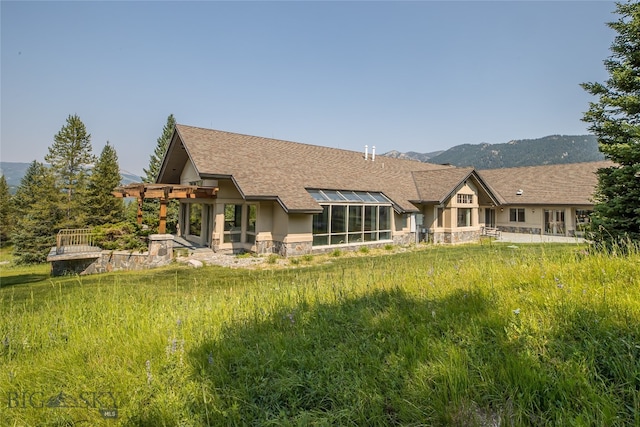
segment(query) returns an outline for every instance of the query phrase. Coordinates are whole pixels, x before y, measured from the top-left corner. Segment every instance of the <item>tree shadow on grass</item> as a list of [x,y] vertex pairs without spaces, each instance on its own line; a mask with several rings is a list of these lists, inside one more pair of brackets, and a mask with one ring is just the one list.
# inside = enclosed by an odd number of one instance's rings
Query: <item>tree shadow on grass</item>
[[[210,425],[261,424],[395,425],[417,423],[437,424],[448,423],[452,419],[443,406],[463,397],[458,395],[465,386],[450,383],[459,380],[468,383],[471,370],[465,348],[479,346],[466,331],[476,323],[501,329],[500,318],[494,315],[494,303],[479,291],[455,292],[444,300],[421,302],[398,288],[332,304],[286,306],[274,313],[256,313],[255,319],[227,327],[219,340],[206,343],[189,354],[203,393],[191,402],[191,413],[205,414],[202,421]],[[491,334],[487,334],[487,351],[501,344]],[[431,401],[435,393],[445,393],[444,404]]]
[[49,274],[26,273],[8,274],[4,271],[0,277],[0,289],[12,286],[30,283],[41,282],[49,278]]

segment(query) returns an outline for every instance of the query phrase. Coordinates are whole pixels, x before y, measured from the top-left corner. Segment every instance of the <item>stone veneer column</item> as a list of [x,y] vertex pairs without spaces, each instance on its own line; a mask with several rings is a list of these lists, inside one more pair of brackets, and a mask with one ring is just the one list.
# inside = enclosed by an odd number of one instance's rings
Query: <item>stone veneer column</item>
[[148,262],[149,266],[157,266],[167,264],[173,259],[173,236],[170,234],[153,234],[149,236],[149,247]]

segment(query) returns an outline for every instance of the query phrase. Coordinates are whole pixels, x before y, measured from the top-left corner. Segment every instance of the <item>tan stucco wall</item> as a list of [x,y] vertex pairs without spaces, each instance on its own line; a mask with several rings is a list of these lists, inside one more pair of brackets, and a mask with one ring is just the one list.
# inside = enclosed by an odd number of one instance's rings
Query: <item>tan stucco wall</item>
[[[234,183],[230,179],[218,180],[218,186],[219,190],[217,196],[218,201],[224,201],[224,203],[243,203],[244,201],[240,193],[237,189]],[[238,202],[239,199],[242,202]]]
[[[576,229],[576,209],[592,210],[592,206],[579,206],[575,207],[540,205],[517,206],[504,206],[496,208],[496,225],[502,229],[507,230],[515,228],[520,228],[528,230],[537,230],[541,233],[545,233],[544,210],[564,210],[564,217],[566,234],[572,234]],[[510,208],[525,208],[525,222],[510,222]]]
[[199,174],[197,172],[191,161],[188,160],[184,166],[180,178],[180,185],[187,185],[191,182],[200,180]]
[[273,218],[274,202],[258,202],[258,214],[256,228],[257,233],[264,232],[271,232],[273,228]]

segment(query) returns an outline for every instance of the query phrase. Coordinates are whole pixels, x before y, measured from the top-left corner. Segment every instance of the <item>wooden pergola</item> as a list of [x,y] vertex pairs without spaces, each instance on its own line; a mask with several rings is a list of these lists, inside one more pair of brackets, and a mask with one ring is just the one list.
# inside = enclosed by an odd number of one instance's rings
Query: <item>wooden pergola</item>
[[199,198],[215,198],[218,191],[218,187],[203,187],[192,185],[157,184],[141,183],[134,183],[123,186],[117,187],[111,193],[116,197],[125,198],[129,197],[136,198],[138,202],[137,219],[138,224],[142,224],[142,208],[144,199],[159,199],[160,203],[160,218],[158,234],[166,234],[166,226],[167,204],[169,200],[174,199]]

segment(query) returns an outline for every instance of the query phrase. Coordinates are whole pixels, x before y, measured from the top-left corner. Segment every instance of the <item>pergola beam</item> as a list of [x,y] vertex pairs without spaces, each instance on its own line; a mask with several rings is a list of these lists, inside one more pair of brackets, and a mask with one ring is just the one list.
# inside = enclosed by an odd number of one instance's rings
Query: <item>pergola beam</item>
[[138,224],[142,225],[142,208],[144,199],[159,199],[160,203],[159,234],[166,234],[166,228],[167,204],[169,199],[200,198],[215,198],[219,189],[216,187],[203,187],[187,185],[157,184],[135,183],[115,188],[111,193],[116,197],[120,198],[135,197],[138,203],[137,220]]

